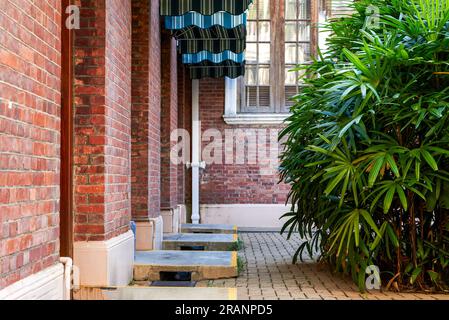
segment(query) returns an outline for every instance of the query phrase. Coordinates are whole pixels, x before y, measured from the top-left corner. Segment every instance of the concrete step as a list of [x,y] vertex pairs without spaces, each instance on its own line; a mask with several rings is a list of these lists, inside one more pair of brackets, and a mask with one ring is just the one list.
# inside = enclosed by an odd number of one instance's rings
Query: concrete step
[[163,239],[163,250],[193,250],[216,251],[232,251],[237,250],[237,244],[238,238],[237,234],[210,234],[188,233],[177,234],[165,235]]
[[174,287],[142,287],[134,286],[132,287],[126,287],[102,289],[102,295],[105,300],[237,300],[237,288],[196,288]]
[[205,234],[209,233],[210,234],[236,234],[237,232],[237,226],[220,224],[184,224],[182,225],[181,226],[181,233],[201,233]]
[[180,272],[191,273],[191,281],[207,280],[238,277],[237,256],[237,252],[216,251],[141,251],[136,253],[134,265],[134,280],[139,281],[155,281],[162,280],[169,273],[176,273]]

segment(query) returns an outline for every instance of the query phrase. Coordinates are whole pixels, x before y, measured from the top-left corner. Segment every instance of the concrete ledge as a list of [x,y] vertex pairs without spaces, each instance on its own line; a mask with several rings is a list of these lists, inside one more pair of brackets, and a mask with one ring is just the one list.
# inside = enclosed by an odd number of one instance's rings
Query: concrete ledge
[[56,265],[48,268],[42,271],[27,277],[1,290],[0,291],[0,300],[64,300],[64,267],[60,262]]
[[201,218],[201,222],[205,224],[221,224],[236,225],[240,231],[246,228],[250,228],[254,229],[261,228],[279,230],[286,220],[278,220],[281,216],[290,210],[290,205],[286,206],[283,204],[204,204],[200,206]]
[[232,251],[236,249],[238,238],[238,234],[211,234],[190,233],[180,234],[165,235],[163,242],[163,250],[183,250],[183,247],[204,247],[204,251]]
[[160,280],[160,272],[191,272],[193,281],[216,279],[230,278],[238,276],[237,258],[237,252],[217,251],[219,252],[211,251],[149,251],[147,252],[137,252],[134,268],[134,280],[139,281],[155,281]]
[[209,288],[197,287],[193,288],[179,287],[145,287],[133,286],[131,287],[121,287],[104,289],[100,288],[90,288],[82,294],[78,294],[75,299],[78,300],[141,300],[188,300],[192,301],[201,300],[237,300],[237,288]]
[[121,235],[106,241],[74,242],[74,264],[80,269],[80,286],[97,286],[101,287],[106,286],[121,286],[128,285],[132,279],[132,274],[134,258],[134,236],[132,230]]
[[204,224],[182,224],[181,227],[181,233],[193,233],[216,234],[234,234],[238,233],[238,230],[237,226],[229,225]]

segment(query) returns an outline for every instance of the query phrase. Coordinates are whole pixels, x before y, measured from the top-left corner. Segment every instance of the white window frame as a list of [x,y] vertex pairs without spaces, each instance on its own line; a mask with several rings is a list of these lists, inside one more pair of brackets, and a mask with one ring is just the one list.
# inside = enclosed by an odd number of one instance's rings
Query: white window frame
[[[279,125],[285,123],[285,120],[292,114],[288,112],[264,113],[240,113],[239,85],[241,85],[241,79],[235,79],[225,78],[225,108],[223,118],[225,122],[230,125]],[[312,0],[312,18],[315,22],[319,19],[322,20],[322,15],[318,16],[319,8],[318,1]],[[311,37],[311,45],[317,47],[320,39],[318,37],[318,32],[312,32]],[[310,51],[315,52],[315,51],[312,47]]]
[[238,85],[239,79],[232,79],[225,77],[225,108],[223,118],[226,123],[230,125],[244,125],[248,124],[257,125],[278,125],[284,123],[285,119],[291,114],[289,113],[239,113],[238,98]]

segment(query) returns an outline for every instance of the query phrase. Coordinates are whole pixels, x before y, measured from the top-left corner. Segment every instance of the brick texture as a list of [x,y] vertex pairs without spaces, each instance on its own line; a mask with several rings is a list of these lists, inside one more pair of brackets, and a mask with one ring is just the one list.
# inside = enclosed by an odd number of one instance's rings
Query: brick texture
[[1,0],[0,21],[0,289],[56,263],[59,256],[59,208],[60,126],[61,4],[58,0],[40,1],[25,0],[21,1]]
[[163,30],[161,43],[162,49],[162,55],[161,59],[162,67],[162,92],[161,96],[162,100],[161,121],[161,208],[174,208],[177,204],[177,169],[177,165],[170,160],[170,152],[175,143],[170,140],[172,131],[178,129],[178,86],[176,42],[169,32]]
[[75,144],[74,153],[75,179],[74,183],[75,195],[75,241],[96,240],[106,240],[128,231],[131,214],[131,146],[131,2],[119,0],[78,0],[77,4],[81,6],[81,29],[75,31]]
[[133,27],[132,32],[132,216],[136,219],[159,216],[160,212],[160,147],[161,77],[160,21],[159,10],[159,1],[137,0],[132,2]]
[[[272,172],[267,174],[265,165],[257,163],[255,164],[249,164],[249,152],[245,152],[245,156],[244,163],[240,164],[235,159],[228,164],[225,163],[226,158],[223,152],[222,157],[222,163],[214,164],[209,164],[206,169],[202,171],[200,185],[200,204],[284,204],[286,199],[289,188],[284,184],[278,184],[279,178],[276,170],[269,170]],[[225,87],[223,79],[205,79],[200,81],[200,117],[203,134],[206,130],[213,129],[218,130],[222,137],[223,146],[225,146],[225,141],[226,129],[259,129],[265,131],[267,136],[266,143],[267,152],[271,145],[269,139],[269,129],[280,129],[280,126],[242,126],[228,125],[223,121]],[[235,158],[237,144],[242,144],[243,140],[235,140],[233,146],[233,153]],[[209,143],[211,141],[203,141],[203,150]],[[248,149],[248,142],[246,142],[246,149]]]
[[[191,81],[187,69],[178,61],[178,127],[191,133],[191,104],[192,100],[191,91]],[[187,204],[191,198],[189,193],[191,184],[191,179],[190,170],[187,170],[185,163],[178,164],[177,172],[178,180],[177,179],[178,193],[178,204]]]

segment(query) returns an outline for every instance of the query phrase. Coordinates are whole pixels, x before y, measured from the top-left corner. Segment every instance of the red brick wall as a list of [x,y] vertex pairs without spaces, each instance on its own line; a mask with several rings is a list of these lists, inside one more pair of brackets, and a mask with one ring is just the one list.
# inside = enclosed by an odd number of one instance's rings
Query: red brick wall
[[161,28],[159,10],[159,1],[150,1],[151,5],[150,18],[150,46],[149,59],[150,63],[149,70],[150,76],[149,87],[149,119],[152,119],[149,122],[149,156],[150,160],[149,167],[149,212],[150,216],[155,217],[160,215],[161,196],[160,186],[161,146],[161,140],[160,136],[161,128],[161,65]]
[[[192,100],[191,91],[191,82],[188,71],[182,63],[178,62],[178,127],[191,133],[191,104]],[[189,170],[186,169],[185,163],[180,163],[177,168],[178,178],[177,182],[178,186],[178,204],[187,204],[190,197],[188,193],[191,183],[191,179],[189,179]]]
[[160,212],[160,112],[161,105],[160,96],[161,92],[160,65],[161,54],[160,49],[160,30],[159,1],[135,0],[132,4],[133,25],[132,44],[132,214],[133,218],[157,217]]
[[75,241],[109,239],[129,230],[129,223],[131,212],[130,189],[131,167],[130,163],[131,145],[131,2],[119,0],[78,0],[76,4],[81,4],[81,29],[75,31],[75,143],[74,151],[75,227]]
[[170,138],[172,131],[178,129],[178,89],[177,60],[176,42],[169,32],[164,31],[162,35],[162,55],[161,59],[162,69],[162,87],[161,134],[161,208],[174,208],[177,204],[177,166],[170,159],[170,152],[174,144]]
[[[61,2],[56,0],[43,1],[14,1],[2,0],[0,14],[0,253],[0,289],[54,264],[59,258],[59,208],[60,144],[60,75],[61,57],[60,53],[61,15]],[[8,100],[13,103],[10,110]]]
[[[224,164],[225,158],[222,154],[223,164],[216,164],[208,165],[206,169],[202,171],[200,185],[200,204],[284,204],[289,189],[287,185],[283,184],[278,184],[279,178],[277,173],[271,174],[261,174],[260,169],[264,167],[257,164],[248,164],[247,156],[245,159],[245,164],[236,164],[236,160],[231,164]],[[223,145],[224,147],[225,129],[247,128],[260,129],[280,128],[275,126],[242,126],[228,125],[223,121],[225,87],[223,79],[205,79],[200,81],[200,118],[203,132],[209,129],[217,129],[221,134],[223,138]],[[203,141],[203,149],[209,142]],[[268,132],[267,130],[267,147],[269,147]]]

